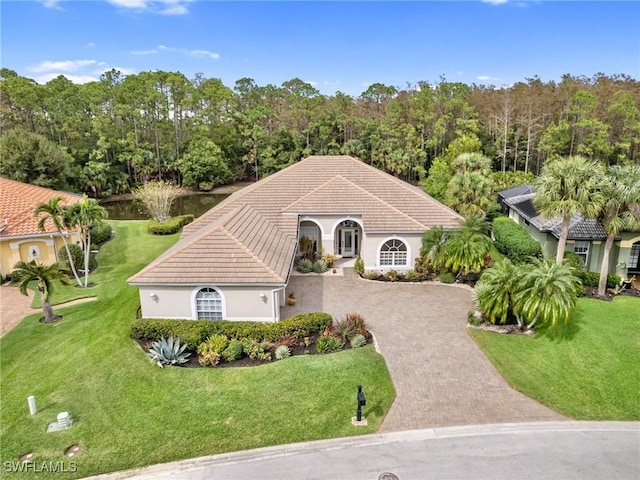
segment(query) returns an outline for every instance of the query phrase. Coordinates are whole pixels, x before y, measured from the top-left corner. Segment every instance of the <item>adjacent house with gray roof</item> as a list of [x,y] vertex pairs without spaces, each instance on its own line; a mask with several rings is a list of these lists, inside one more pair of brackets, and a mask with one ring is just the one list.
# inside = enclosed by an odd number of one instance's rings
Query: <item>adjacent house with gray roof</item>
[[[503,212],[516,222],[525,227],[532,237],[541,243],[544,256],[555,256],[561,231],[561,218],[546,219],[538,213],[533,203],[535,191],[530,184],[499,192],[498,200],[502,207]],[[576,216],[570,222],[567,244],[567,251],[573,251],[582,257],[586,270],[599,272],[604,251],[604,246],[607,236],[605,229],[599,221]],[[640,275],[640,232],[622,232],[615,242],[611,252],[609,268],[609,273],[617,273],[622,276]]]
[[410,270],[419,254],[422,234],[433,227],[457,228],[462,219],[458,214],[415,187],[349,156],[312,156],[235,193],[184,228],[181,240],[128,281],[139,287],[142,315],[146,318],[209,319],[279,321],[286,290],[296,257],[300,254],[298,242],[302,236],[312,240],[317,251],[345,258],[361,256],[368,270]]

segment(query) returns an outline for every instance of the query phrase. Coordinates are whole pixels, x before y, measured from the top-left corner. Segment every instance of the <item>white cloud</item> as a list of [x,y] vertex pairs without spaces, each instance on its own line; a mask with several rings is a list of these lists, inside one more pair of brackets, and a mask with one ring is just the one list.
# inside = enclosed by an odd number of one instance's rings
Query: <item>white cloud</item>
[[204,58],[207,57],[213,59],[219,59],[220,55],[221,54],[213,52],[206,50],[190,50],[189,55],[200,58]]
[[164,45],[158,45],[157,48],[161,50],[164,50],[171,51],[176,49],[168,47]]
[[108,0],[108,2],[115,6],[123,8],[136,9],[146,9],[151,2],[147,0]]
[[312,86],[313,87],[315,87],[320,84],[319,83],[315,81],[311,80],[303,80],[304,82]]
[[323,85],[328,86],[335,87],[339,86],[341,82],[340,80],[334,81],[323,80]]
[[28,68],[29,70],[36,73],[43,72],[59,71],[68,72],[73,72],[92,65],[98,65],[99,63],[95,60],[67,60],[63,61],[44,61],[37,65]]
[[45,8],[55,9],[58,10],[62,10],[62,8],[60,5],[60,1],[58,0],[41,0],[41,2]]
[[86,46],[86,47],[91,48],[95,47],[97,45],[93,42],[89,42]]
[[483,82],[496,81],[500,80],[500,77],[494,77],[486,75],[480,75],[476,77],[476,79]]
[[134,50],[129,52],[130,54],[135,55],[151,55],[156,54],[159,52],[158,51],[154,49],[149,49],[151,50]]
[[508,0],[481,0],[483,4],[484,3],[487,3],[493,5],[500,5],[508,3]]
[[136,13],[153,13],[163,15],[183,15],[188,13],[187,5],[194,0],[108,0],[109,3],[118,8]]

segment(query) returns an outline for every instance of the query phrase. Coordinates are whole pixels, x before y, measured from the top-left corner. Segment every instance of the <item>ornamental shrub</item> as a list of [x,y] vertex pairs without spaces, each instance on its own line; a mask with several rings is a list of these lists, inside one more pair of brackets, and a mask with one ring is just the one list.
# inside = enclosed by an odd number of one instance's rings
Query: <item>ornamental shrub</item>
[[526,229],[512,220],[506,217],[499,217],[494,219],[493,224],[493,231],[494,241],[497,249],[515,263],[524,263],[528,261],[530,257],[542,258],[542,249],[540,244],[528,233]]
[[192,222],[195,218],[193,214],[189,214],[172,217],[169,221],[161,223],[154,220],[149,220],[148,225],[148,233],[156,235],[168,235],[177,233],[185,225]]
[[91,229],[91,240],[94,244],[98,245],[103,243],[111,239],[113,229],[111,225],[106,222],[100,223],[102,224],[97,225]]
[[439,274],[439,278],[440,282],[448,284],[451,284],[455,282],[455,275],[451,272],[446,271]]
[[[80,270],[84,270],[84,254],[82,249],[79,245],[75,244],[69,244],[69,250],[75,266],[79,274],[81,274]],[[64,246],[59,249],[58,254],[58,258],[63,261],[67,268],[71,269],[69,261],[65,247]],[[90,253],[89,260],[89,271],[91,272],[97,268],[97,262],[95,254]],[[159,337],[155,340],[157,340],[161,337]]]
[[[583,272],[580,276],[582,280],[583,286],[588,287],[592,287],[594,288],[599,286],[599,282],[600,274],[597,272]],[[606,288],[616,288],[621,282],[620,276],[613,274],[608,274],[607,277]]]
[[333,336],[322,336],[317,339],[316,345],[316,349],[318,353],[328,353],[340,350],[343,346],[337,338]]
[[236,339],[232,339],[229,343],[227,347],[222,353],[223,357],[224,357],[225,361],[229,362],[233,361],[238,360],[242,357],[243,353],[243,349],[242,342]]
[[564,262],[571,266],[574,271],[578,274],[584,270],[584,262],[581,256],[575,253],[576,252],[566,251],[564,255]]
[[354,264],[354,268],[356,272],[357,273],[361,276],[363,276],[365,268],[363,259],[359,256],[357,256],[355,261]]

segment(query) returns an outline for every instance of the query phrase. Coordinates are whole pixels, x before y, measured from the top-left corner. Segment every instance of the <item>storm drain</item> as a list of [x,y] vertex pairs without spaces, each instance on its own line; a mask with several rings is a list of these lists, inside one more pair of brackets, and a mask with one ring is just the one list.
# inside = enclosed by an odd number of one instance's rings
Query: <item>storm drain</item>
[[378,476],[378,480],[399,480],[399,478],[396,474],[389,472],[384,472]]

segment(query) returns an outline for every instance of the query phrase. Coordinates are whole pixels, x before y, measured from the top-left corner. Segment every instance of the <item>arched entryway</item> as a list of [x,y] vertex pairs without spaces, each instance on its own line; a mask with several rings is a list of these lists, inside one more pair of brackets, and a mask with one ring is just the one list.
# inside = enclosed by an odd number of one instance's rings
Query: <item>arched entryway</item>
[[301,220],[299,227],[298,255],[307,256],[307,257],[316,255],[322,251],[322,230],[318,224],[311,220]]
[[334,252],[338,255],[344,258],[352,258],[360,254],[362,238],[362,229],[358,222],[351,220],[344,220],[337,224],[334,230]]

